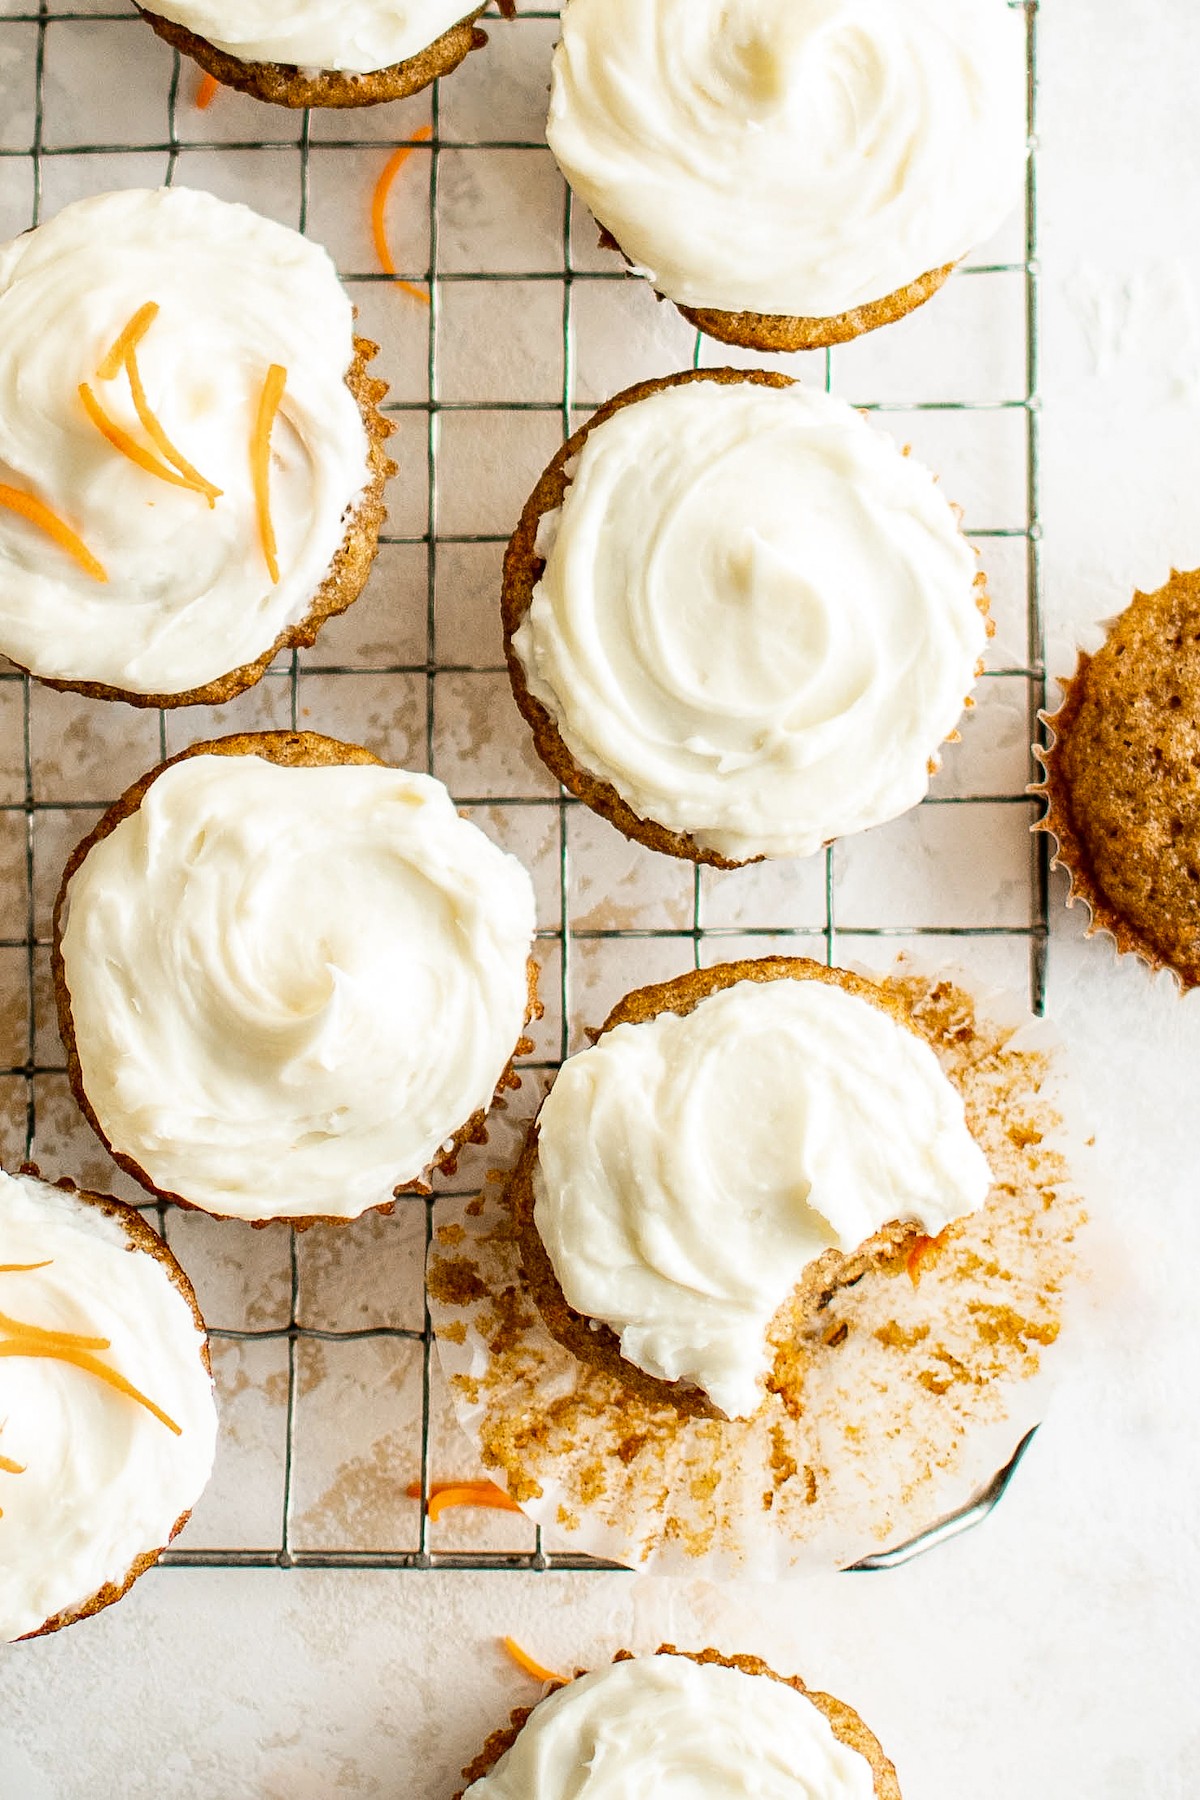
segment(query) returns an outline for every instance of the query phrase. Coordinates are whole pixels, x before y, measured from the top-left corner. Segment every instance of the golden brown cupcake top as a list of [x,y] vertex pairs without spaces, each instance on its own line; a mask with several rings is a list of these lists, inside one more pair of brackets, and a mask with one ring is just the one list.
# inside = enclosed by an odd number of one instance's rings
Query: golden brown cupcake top
[[1055,738],[1044,756],[1049,809],[1043,825],[1057,840],[1056,860],[1072,874],[1073,894],[1091,909],[1093,930],[1110,932],[1121,951],[1135,952],[1153,967],[1171,967],[1185,989],[1200,983],[1200,572],[1176,573],[1155,593],[1137,593],[1095,655],[1081,654],[1075,674],[1065,682],[1062,708],[1048,720]]

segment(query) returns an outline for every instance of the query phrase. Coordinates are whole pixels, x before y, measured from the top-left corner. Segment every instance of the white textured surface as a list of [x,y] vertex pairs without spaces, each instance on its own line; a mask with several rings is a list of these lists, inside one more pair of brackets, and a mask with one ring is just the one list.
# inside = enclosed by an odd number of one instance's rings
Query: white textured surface
[[[1050,1006],[1073,1054],[1111,1178],[1098,1210],[1122,1241],[1122,1283],[1102,1341],[1066,1389],[1005,1503],[983,1529],[894,1575],[818,1579],[790,1588],[716,1590],[621,1577],[151,1573],[118,1609],[56,1640],[0,1653],[0,1793],[4,1800],[325,1800],[333,1794],[448,1800],[459,1766],[508,1707],[532,1695],[493,1642],[509,1631],[545,1660],[565,1665],[667,1638],[753,1649],[857,1704],[897,1761],[906,1800],[1190,1800],[1195,1792],[1200,1453],[1191,1424],[1200,1333],[1190,1272],[1200,1252],[1194,1128],[1200,1005],[1080,937],[1080,921],[1055,907]],[[1065,668],[1074,639],[1176,563],[1200,564],[1200,256],[1185,234],[1200,186],[1200,139],[1191,74],[1200,60],[1200,13],[1174,0],[1045,0],[1044,17],[1046,516],[1053,667]],[[867,909],[886,876],[896,917],[918,921],[927,867],[950,924],[980,891],[1017,905],[1023,876],[1021,820],[999,808],[928,809],[861,841],[840,867],[841,909]],[[279,1345],[229,1351],[224,1458],[191,1542],[259,1541],[274,1528],[265,1462],[278,1453]],[[1012,343],[999,336],[982,356],[961,321],[988,299],[965,281],[922,316],[844,354],[844,390],[904,391],[913,359],[945,385],[1013,391]],[[441,171],[456,212],[528,270],[553,257],[554,189],[536,153],[498,152],[486,175],[448,152]],[[636,290],[580,289],[582,396],[685,362],[691,340]],[[286,1239],[182,1220],[171,1236],[222,1319],[286,1317]],[[307,1317],[412,1313],[420,1277],[406,1218],[387,1233],[386,1289],[369,1239],[303,1247]],[[687,924],[691,893],[672,866],[606,846],[587,818],[572,821],[574,916]],[[1021,728],[1016,708],[995,703],[978,717],[943,779],[994,792],[1019,779]],[[329,1525],[321,1466],[344,1375],[329,1354],[302,1461],[310,1542]],[[49,785],[90,768],[73,703],[39,694],[33,716]],[[773,922],[781,872],[755,870],[705,888],[714,909],[733,923]],[[944,421],[916,422],[913,444],[972,501],[987,473]],[[478,649],[494,622],[492,574],[460,553],[452,630]],[[576,1004],[592,1018],[628,983],[612,945],[591,941],[576,956]],[[489,791],[544,792],[497,703],[486,749]],[[446,715],[444,753],[478,759],[488,678],[460,678],[463,712]],[[444,85],[443,118],[464,134],[480,124],[483,68]],[[529,100],[496,28],[498,100],[508,128],[528,130]],[[523,815],[524,849],[549,908],[552,811]],[[495,337],[483,351],[447,365],[444,382],[513,381]],[[553,307],[516,373],[555,392]],[[360,710],[394,732],[395,691],[366,664]],[[49,205],[105,176],[66,159],[49,160]],[[1023,980],[1020,945],[973,946],[971,965]],[[62,1166],[97,1153],[47,1101]],[[0,210],[25,223],[24,172],[0,163]],[[486,267],[493,243],[468,262],[470,231],[443,227],[443,255],[458,267]],[[641,980],[677,971],[677,946],[636,945]],[[790,907],[820,916],[816,868],[791,872]],[[337,729],[326,676],[301,675],[318,727]],[[114,98],[80,79],[83,141],[104,141],[85,109]],[[130,778],[156,754],[122,719]],[[15,99],[2,129],[18,131],[24,92],[3,62]],[[488,1525],[447,1524],[438,1541],[458,1543]],[[66,70],[51,27],[48,79],[65,82]],[[521,156],[529,172],[516,200],[504,170]],[[366,1510],[358,1535],[390,1527],[386,1512]],[[542,445],[513,474],[518,504]],[[337,211],[314,213],[313,229],[336,238]],[[409,353],[396,332],[389,356],[399,381]],[[238,130],[277,128],[237,105]],[[75,814],[63,829],[63,850],[85,826]],[[268,188],[276,164],[248,155]],[[434,1450],[442,1469],[454,1453],[448,1435]]]

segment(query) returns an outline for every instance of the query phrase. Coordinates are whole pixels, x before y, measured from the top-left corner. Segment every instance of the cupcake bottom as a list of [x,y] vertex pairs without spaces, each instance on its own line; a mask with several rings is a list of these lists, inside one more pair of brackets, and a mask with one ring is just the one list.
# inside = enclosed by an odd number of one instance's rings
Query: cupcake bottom
[[984,1003],[949,979],[912,974],[903,965],[878,988],[906,1009],[964,1099],[967,1121],[993,1169],[993,1191],[983,1211],[954,1224],[923,1255],[915,1282],[872,1268],[814,1312],[801,1296],[777,1315],[769,1337],[776,1356],[764,1402],[753,1418],[733,1421],[684,1411],[661,1383],[658,1395],[562,1345],[525,1288],[521,1221],[514,1216],[510,1186],[489,1185],[478,1199],[438,1201],[428,1279],[431,1313],[455,1411],[485,1466],[557,1547],[659,1572],[772,1579],[793,1571],[837,1568],[922,1533],[938,1518],[961,1509],[1005,1461],[1045,1406],[1046,1351],[1058,1338],[1083,1274],[1077,1236],[1087,1216],[1067,1160],[1083,1148],[1068,1119],[1055,1037],[1015,1002],[992,996]]
[[[790,1687],[810,1701],[827,1719],[835,1737],[862,1756],[871,1767],[876,1800],[902,1800],[895,1768],[866,1724],[850,1706],[828,1694],[808,1688],[799,1677],[781,1676],[761,1658],[747,1655],[727,1656],[711,1647],[697,1653],[679,1649],[671,1644],[662,1644],[654,1654],[661,1656],[679,1656],[700,1665],[718,1665],[754,1677],[770,1679]],[[479,1755],[462,1773],[466,1787],[488,1775],[505,1752],[511,1748],[535,1708],[525,1707],[513,1710],[508,1725],[491,1734]],[[613,1663],[632,1660],[633,1653],[623,1649],[614,1655]],[[453,1799],[463,1800],[464,1788]]]
[[93,699],[122,701],[138,708],[167,709],[186,705],[223,705],[259,682],[274,659],[283,651],[311,647],[327,620],[346,611],[361,594],[376,556],[379,535],[387,515],[383,495],[386,482],[397,471],[384,446],[395,429],[377,405],[388,392],[387,383],[369,375],[368,366],[380,348],[368,339],[354,338],[355,356],[344,381],[358,404],[368,438],[368,482],[346,526],[345,535],[326,576],[302,619],[283,630],[257,660],[239,667],[196,689],[168,693],[144,693],[94,681],[35,677],[48,688],[79,693]]
[[[324,71],[311,72],[289,64],[241,60],[178,24],[142,6],[138,9],[157,34],[175,49],[188,56],[219,83],[269,103],[296,109],[314,107],[345,108],[373,105],[413,95],[456,68],[472,50],[485,46],[488,37],[474,24],[485,8],[478,5],[432,44],[402,62],[365,74]],[[514,0],[497,0],[505,16],[513,16]]]
[[[509,1185],[507,1201],[517,1233],[526,1285],[549,1332],[584,1365],[605,1372],[653,1403],[670,1405],[683,1417],[722,1418],[701,1391],[685,1384],[667,1383],[644,1372],[622,1355],[618,1336],[607,1326],[577,1313],[566,1301],[535,1223],[533,1178],[538,1152],[537,1125],[531,1126]],[[901,1027],[909,1026],[909,1012],[896,995],[884,995],[877,985],[851,973],[803,959],[772,957],[715,965],[627,995],[607,1018],[600,1035],[619,1025],[644,1023],[666,1011],[685,1016],[711,995],[742,981],[811,980],[824,981],[887,1011]],[[795,1330],[800,1321],[814,1322],[839,1289],[854,1285],[871,1271],[892,1275],[903,1271],[923,1233],[917,1223],[897,1221],[887,1224],[850,1255],[831,1248],[810,1265],[788,1306],[787,1330]]]
[[930,299],[943,285],[956,265],[950,264],[925,274],[889,296],[831,317],[805,317],[695,308],[676,303],[679,313],[702,333],[724,343],[765,352],[795,352],[833,347],[900,319]]

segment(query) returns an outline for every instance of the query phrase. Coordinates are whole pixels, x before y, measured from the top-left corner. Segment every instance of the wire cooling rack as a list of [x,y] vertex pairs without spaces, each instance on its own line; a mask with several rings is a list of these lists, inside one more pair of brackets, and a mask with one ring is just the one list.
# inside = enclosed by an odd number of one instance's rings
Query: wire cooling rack
[[[703,962],[791,945],[835,961],[908,946],[1013,983],[1020,959],[1037,1012],[1045,996],[1048,868],[1046,839],[1027,840],[1029,751],[1045,696],[1039,473],[1036,0],[1012,0],[1028,21],[1031,156],[1021,236],[957,271],[943,294],[908,321],[838,351],[778,363],[890,419],[942,475],[990,572],[999,657],[981,681],[979,714],[927,802],[906,820],[810,862],[730,875],[682,867],[629,847],[532,768],[503,674],[497,624],[499,555],[522,501],[556,445],[609,393],[647,375],[730,360],[731,353],[692,336],[606,253],[550,164],[538,124],[557,9],[491,22],[492,46],[418,100],[363,113],[291,115],[222,93],[210,113],[194,108],[196,74],[126,10],[0,3],[0,222],[14,234],[80,193],[180,179],[258,205],[330,243],[369,332],[383,339],[402,471],[374,582],[346,620],[375,605],[375,636],[335,623],[312,651],[281,660],[255,692],[215,715],[141,715],[57,695],[0,668],[0,860],[10,907],[0,946],[0,1061],[4,1156],[144,1201],[105,1160],[75,1114],[47,1001],[48,898],[69,848],[126,782],[175,749],[221,730],[311,725],[441,775],[462,807],[536,868],[546,1020],[510,1124],[532,1109],[546,1076],[623,989]],[[195,1281],[211,1323],[225,1425],[215,1487],[163,1567],[532,1569],[601,1567],[584,1557],[548,1553],[523,1519],[518,1547],[466,1524],[445,1542],[425,1513],[432,1481],[466,1473],[447,1422],[420,1273],[435,1231],[436,1195],[335,1234],[245,1230],[150,1206]],[[401,236],[422,246],[403,275],[429,295],[426,315],[376,271],[325,178],[336,163],[362,211],[385,154],[411,143]],[[1004,1491],[1005,1471],[957,1524],[974,1523]],[[557,392],[532,390],[552,339]],[[907,385],[932,351],[933,393]],[[1016,344],[1015,360],[991,366],[998,339]],[[485,1174],[478,1158],[450,1188]]]

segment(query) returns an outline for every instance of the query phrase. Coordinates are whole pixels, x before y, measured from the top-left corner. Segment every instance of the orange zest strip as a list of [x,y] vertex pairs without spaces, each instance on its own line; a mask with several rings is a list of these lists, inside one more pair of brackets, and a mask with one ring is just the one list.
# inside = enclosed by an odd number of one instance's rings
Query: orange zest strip
[[[412,144],[397,149],[384,167],[377,182],[372,199],[371,220],[375,249],[380,266],[384,273],[397,279],[396,284],[427,307],[431,298],[425,290],[397,277],[397,269],[388,240],[386,225],[386,207],[395,178],[412,153]],[[412,133],[415,140],[426,141],[432,137],[432,127],[424,126]]]
[[29,1264],[0,1265],[0,1274],[19,1272],[31,1272],[51,1266],[53,1258],[41,1262]]
[[160,309],[158,303],[148,301],[129,321],[99,365],[97,371],[97,379],[107,382],[115,378],[124,364],[128,355],[134,352],[159,314]]
[[104,438],[115,448],[147,472],[170,484],[196,491],[196,484],[173,469],[162,463],[112,420],[99,402],[90,386],[86,382],[79,385],[79,396],[90,419]]
[[0,485],[0,508],[5,508],[24,518],[44,532],[80,564],[83,569],[98,582],[105,583],[108,579],[106,571],[74,531],[45,504],[33,496],[8,486]]
[[504,1650],[523,1672],[540,1682],[566,1684],[567,1678],[544,1667],[535,1660],[510,1636],[505,1636],[500,1641]]
[[[519,1513],[522,1509],[502,1490],[491,1482],[436,1484],[431,1485],[428,1512],[429,1519],[435,1523],[442,1512],[455,1507],[473,1507]],[[420,1483],[410,1483],[406,1491],[409,1498],[419,1499],[421,1495]]]
[[287,371],[283,366],[272,364],[268,370],[263,387],[251,442],[251,465],[262,548],[272,583],[278,585],[279,575],[276,539],[270,509],[270,456],[272,431],[286,385]]
[[67,1343],[43,1340],[32,1336],[33,1327],[20,1327],[21,1335],[0,1343],[0,1357],[37,1358],[61,1361],[95,1377],[142,1406],[177,1436],[182,1436],[182,1428],[167,1414],[116,1371],[111,1369],[90,1354]]
[[175,447],[149,405],[141,378],[136,356],[136,345],[130,344],[125,356],[125,365],[134,404],[139,420],[156,447],[188,485],[203,493],[211,510],[223,492],[199,473]]
[[213,75],[205,73],[200,82],[193,102],[197,110],[203,111],[208,109],[219,90],[221,85]]

